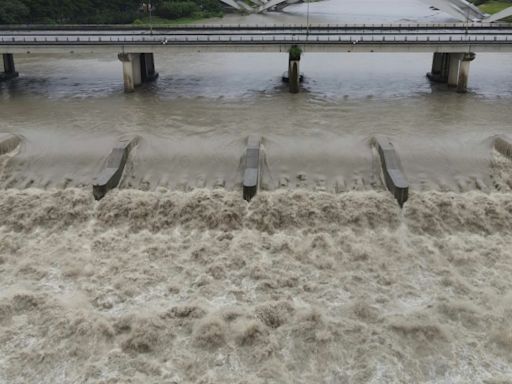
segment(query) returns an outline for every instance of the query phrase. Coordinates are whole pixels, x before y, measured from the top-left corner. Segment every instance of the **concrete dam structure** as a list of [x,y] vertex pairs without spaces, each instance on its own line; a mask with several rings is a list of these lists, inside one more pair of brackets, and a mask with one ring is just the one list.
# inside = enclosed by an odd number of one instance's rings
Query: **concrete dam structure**
[[[409,198],[409,184],[398,153],[389,137],[378,135],[369,139],[369,150],[376,150],[377,157],[373,160],[379,164],[379,169],[375,169],[375,179],[380,179],[382,184],[393,196],[401,209]],[[130,153],[137,145],[140,137],[135,137],[122,138],[116,143],[105,161],[104,167],[92,182],[92,194],[97,201],[103,199],[109,191],[119,187],[129,159]],[[264,147],[264,138],[252,135],[247,138],[245,152],[241,155],[239,168],[241,195],[243,199],[249,202],[255,197],[261,187],[261,175],[265,172],[266,154]],[[12,134],[0,133],[0,156],[14,152],[18,146],[22,144],[22,138]],[[512,137],[505,135],[499,135],[491,139],[495,150],[506,158],[512,160]],[[336,186],[336,193],[346,192],[345,182],[337,179]],[[480,180],[476,180],[476,188],[487,193],[491,189]],[[218,182],[216,188],[224,187],[224,180]],[[461,183],[461,191],[465,188]],[[279,185],[284,188],[288,185]]]

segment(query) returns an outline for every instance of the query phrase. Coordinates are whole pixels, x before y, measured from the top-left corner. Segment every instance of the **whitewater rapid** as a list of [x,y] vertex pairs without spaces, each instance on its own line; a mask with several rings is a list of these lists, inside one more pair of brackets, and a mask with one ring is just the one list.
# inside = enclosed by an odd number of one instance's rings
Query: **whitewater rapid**
[[[508,191],[454,193],[434,191],[413,193],[402,211],[386,191],[355,191],[338,194],[288,189],[261,193],[248,204],[239,192],[207,189],[179,192],[160,188],[152,192],[129,189],[114,190],[97,203],[88,189],[3,189],[0,198],[0,382],[5,383],[467,383],[508,383],[512,378],[512,194]],[[512,187],[509,159],[496,158],[493,179],[497,185]]]

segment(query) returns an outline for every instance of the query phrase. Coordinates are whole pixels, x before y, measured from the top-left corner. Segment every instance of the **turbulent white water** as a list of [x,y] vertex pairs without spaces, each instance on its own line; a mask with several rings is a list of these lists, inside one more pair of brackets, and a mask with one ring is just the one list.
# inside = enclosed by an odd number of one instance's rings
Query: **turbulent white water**
[[402,211],[388,192],[356,191],[337,194],[295,189],[260,193],[250,204],[241,199],[240,192],[200,189],[189,192],[120,190],[111,192],[100,203],[93,200],[90,189],[6,189],[0,195],[0,383],[381,383],[510,383],[512,374],[512,161],[494,152],[490,175],[496,192],[413,192]]
[[419,382],[440,383],[506,383],[512,381],[512,265],[510,261],[512,242],[512,201],[510,193],[414,193],[402,212],[387,192],[351,192],[338,195],[304,191],[261,193],[249,205],[233,192],[202,190],[187,193],[165,191],[147,192],[128,190],[115,191],[97,204],[89,191],[77,189],[55,190],[4,190],[0,195],[1,235],[0,256],[0,381],[7,383],[345,383]]

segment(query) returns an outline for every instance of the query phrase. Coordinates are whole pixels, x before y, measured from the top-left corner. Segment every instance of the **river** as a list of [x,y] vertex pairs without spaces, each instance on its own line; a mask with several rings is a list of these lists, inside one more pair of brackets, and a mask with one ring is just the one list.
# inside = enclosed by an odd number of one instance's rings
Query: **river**
[[[287,65],[287,54],[206,54],[156,55],[159,79],[129,95],[123,92],[121,64],[115,56],[16,56],[19,78],[0,85],[0,131],[22,135],[22,146],[14,153],[0,158],[0,383],[512,383],[512,193],[512,162],[492,150],[493,136],[512,133],[510,110],[512,103],[512,54],[480,54],[471,65],[469,91],[463,96],[427,80],[432,54],[316,54],[305,52],[301,65],[305,78],[302,92],[292,96],[280,79]],[[452,21],[419,1],[333,0],[309,4],[311,23],[403,23]],[[397,148],[411,186],[411,197],[402,211],[384,189],[370,140],[376,134],[389,136]],[[140,137],[119,188],[97,203],[92,199],[91,184],[117,139],[135,135]],[[249,134],[261,135],[264,149],[263,190],[249,205],[241,199],[239,163]],[[308,5],[299,3],[280,13],[245,16],[230,15],[208,23],[237,24],[305,23]]]

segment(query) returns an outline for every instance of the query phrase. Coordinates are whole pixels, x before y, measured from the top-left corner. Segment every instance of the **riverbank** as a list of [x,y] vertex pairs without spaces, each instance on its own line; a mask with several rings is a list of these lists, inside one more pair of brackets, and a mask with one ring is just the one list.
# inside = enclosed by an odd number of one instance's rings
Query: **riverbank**
[[132,25],[144,28],[150,28],[151,26],[156,28],[170,26],[174,25],[193,24],[207,24],[213,21],[217,22],[221,21],[224,16],[224,12],[218,12],[214,13],[210,12],[201,12],[195,14],[190,17],[187,17],[175,19],[167,19],[159,17],[152,17],[151,19],[147,17],[140,19],[136,19],[132,24]]
[[480,5],[479,7],[482,11],[486,13],[491,14],[497,13],[507,8],[512,6],[512,2],[506,1],[500,0],[502,1],[490,1]]

